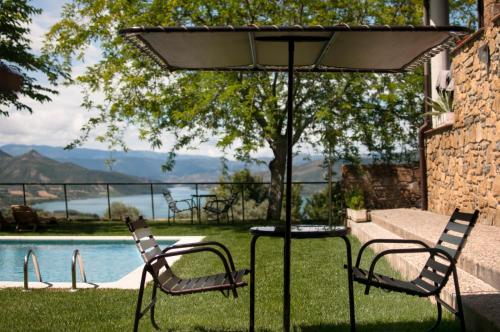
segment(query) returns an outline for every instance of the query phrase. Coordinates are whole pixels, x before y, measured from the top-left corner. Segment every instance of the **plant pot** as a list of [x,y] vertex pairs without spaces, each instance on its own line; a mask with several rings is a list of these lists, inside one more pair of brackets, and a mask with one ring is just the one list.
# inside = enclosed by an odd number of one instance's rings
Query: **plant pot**
[[435,128],[451,124],[453,124],[455,119],[455,113],[453,112],[445,112],[447,113],[442,113],[433,117],[433,127]]
[[353,222],[364,222],[368,221],[367,209],[357,210],[347,208],[347,219]]

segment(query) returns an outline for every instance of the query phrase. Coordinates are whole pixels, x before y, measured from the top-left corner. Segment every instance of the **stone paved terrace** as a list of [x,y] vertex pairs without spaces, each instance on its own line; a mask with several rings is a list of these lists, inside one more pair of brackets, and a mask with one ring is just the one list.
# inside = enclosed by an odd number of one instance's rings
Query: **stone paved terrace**
[[[466,315],[468,330],[475,331],[500,331],[500,227],[476,224],[459,259],[458,269],[460,284]],[[449,217],[429,212],[412,209],[393,209],[389,210],[376,210],[371,212],[372,222],[364,223],[351,223],[352,232],[362,243],[375,238],[393,238],[420,239],[433,247],[442,232]],[[406,278],[411,279],[415,277],[421,269],[427,257],[423,255],[390,255],[389,263]],[[454,303],[454,292],[452,279],[441,295],[448,303]],[[377,252],[395,247],[393,244],[373,245],[373,249]]]

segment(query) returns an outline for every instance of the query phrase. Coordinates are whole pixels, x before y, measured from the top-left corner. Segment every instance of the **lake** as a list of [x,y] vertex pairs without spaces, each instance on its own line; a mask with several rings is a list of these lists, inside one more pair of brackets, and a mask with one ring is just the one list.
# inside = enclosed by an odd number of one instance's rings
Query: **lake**
[[[68,200],[68,209],[84,213],[97,214],[103,217],[108,211],[108,206],[107,197],[99,197],[97,198],[92,198],[72,200]],[[110,197],[110,202],[120,202],[138,209],[145,218],[152,218],[151,194],[143,194],[141,195],[120,196]],[[167,218],[168,208],[167,204],[162,194],[154,194],[153,198],[155,213],[155,218]],[[50,201],[32,205],[34,209],[40,209],[51,212],[58,211],[65,211],[65,201]],[[190,199],[192,194],[195,194],[195,189],[191,187],[180,187],[170,187],[169,189],[172,195],[175,200]],[[208,194],[207,190],[198,189],[199,194]]]

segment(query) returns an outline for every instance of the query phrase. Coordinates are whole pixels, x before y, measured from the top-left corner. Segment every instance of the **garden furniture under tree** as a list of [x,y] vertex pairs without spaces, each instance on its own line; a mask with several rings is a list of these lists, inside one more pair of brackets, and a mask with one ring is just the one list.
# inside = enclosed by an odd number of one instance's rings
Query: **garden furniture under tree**
[[[441,320],[443,306],[459,318],[461,330],[465,332],[465,322],[456,265],[459,256],[472,229],[478,218],[478,211],[471,213],[463,213],[456,208],[435,246],[431,248],[424,241],[400,239],[376,239],[367,242],[360,248],[353,271],[354,281],[367,285],[364,292],[368,296],[371,286],[390,291],[398,292],[421,297],[434,297],[437,305],[437,320],[430,330],[436,330]],[[376,273],[375,269],[378,261],[387,255],[404,254],[421,254],[428,253],[429,257],[418,276],[411,281],[407,281]],[[368,270],[362,269],[360,265],[363,253],[370,245],[379,243],[402,244],[410,244],[419,245],[421,248],[407,248],[391,249],[380,252],[371,262]],[[440,296],[441,291],[446,285],[451,275],[454,281],[456,309],[445,302]]]
[[234,218],[233,205],[237,202],[239,195],[237,192],[233,192],[229,198],[225,199],[220,199],[220,198],[212,200],[207,201],[206,205],[204,206],[204,210],[208,212],[216,215],[217,224],[219,223],[221,215],[225,215],[228,223],[230,222],[229,211],[231,214],[231,220],[234,224]]
[[195,207],[192,200],[193,199],[174,200],[169,190],[162,192],[168,206],[168,211],[167,220],[169,224],[172,216],[174,222],[175,222],[177,214],[187,211],[191,211],[191,224],[193,221],[193,210]]
[[[184,70],[263,72],[271,72],[275,71],[288,73],[287,118],[287,147],[285,228],[284,237],[283,328],[285,332],[290,331],[290,270],[291,248],[292,147],[293,129],[293,84],[295,72],[342,72],[397,73],[414,70],[440,51],[453,47],[456,40],[470,31],[466,28],[453,26],[351,26],[344,23],[333,26],[261,26],[251,25],[238,27],[224,26],[138,27],[126,28],[119,31],[122,36],[167,71]],[[355,330],[354,312],[351,312],[351,331]]]
[[[152,324],[156,329],[160,329],[155,320],[155,308],[157,300],[157,290],[169,295],[175,296],[214,291],[219,291],[227,297],[231,295],[235,298],[239,297],[237,289],[247,285],[243,278],[250,271],[246,269],[236,270],[230,251],[221,243],[213,241],[190,243],[170,246],[161,250],[144,219],[141,217],[135,221],[127,218],[126,223],[136,243],[138,249],[145,264],[142,274],[138,296],[134,321],[134,332],[138,330],[139,320],[149,311]],[[171,257],[208,252],[213,253],[220,259],[223,266],[223,272],[206,276],[187,278],[178,277],[172,270],[167,260]],[[153,286],[151,302],[143,309],[142,305],[147,273],[153,278]]]

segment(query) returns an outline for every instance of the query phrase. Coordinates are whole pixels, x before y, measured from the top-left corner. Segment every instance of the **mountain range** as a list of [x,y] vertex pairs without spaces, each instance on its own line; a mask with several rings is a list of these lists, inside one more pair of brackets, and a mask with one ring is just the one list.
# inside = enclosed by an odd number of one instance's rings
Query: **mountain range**
[[39,183],[47,182],[58,183],[91,183],[102,182],[125,183],[136,183],[147,182],[147,179],[115,172],[108,172],[88,169],[69,162],[60,162],[47,157],[34,150],[31,150],[24,154],[17,156],[12,156],[4,151],[0,150],[0,182],[7,183],[20,183],[24,182]]
[[[60,162],[42,155],[35,150],[31,150],[21,155],[13,156],[0,149],[0,206],[5,206],[22,203],[24,194],[31,204],[39,201],[64,199],[65,194],[69,199],[76,198],[97,197],[105,195],[108,189],[113,195],[134,194],[142,194],[148,192],[149,186],[137,185],[143,183],[147,184],[148,179],[114,172],[91,170],[69,162]],[[52,183],[49,185],[27,185],[22,187],[16,183]],[[95,183],[124,183],[124,185],[107,186]],[[78,185],[66,186],[59,185],[56,183],[78,183]]]
[[[167,158],[165,153],[146,151],[107,151],[95,149],[79,148],[71,150],[65,150],[61,147],[42,145],[31,145],[9,144],[0,147],[2,152],[15,158],[34,152],[64,164],[70,164],[90,170],[106,172],[103,176],[111,172],[105,160],[113,160],[111,167],[112,173],[119,173],[144,179],[148,181],[169,182],[210,182],[219,180],[222,166],[220,158],[197,155],[186,155],[180,154],[176,156],[175,165],[172,171],[164,173],[161,168]],[[294,159],[294,181],[319,181],[323,179],[321,167],[321,156],[312,156],[309,161],[300,155]],[[267,165],[246,164],[239,161],[228,160],[227,164],[229,173],[248,167],[252,173],[256,173],[269,180],[269,173]],[[26,179],[20,182],[27,182],[33,176],[25,172]],[[270,158],[264,158],[263,161],[269,162]],[[5,181],[5,177],[0,177],[0,181]],[[109,179],[102,182],[114,182]],[[21,176],[20,172],[15,177]],[[43,180],[39,178],[36,182]]]

